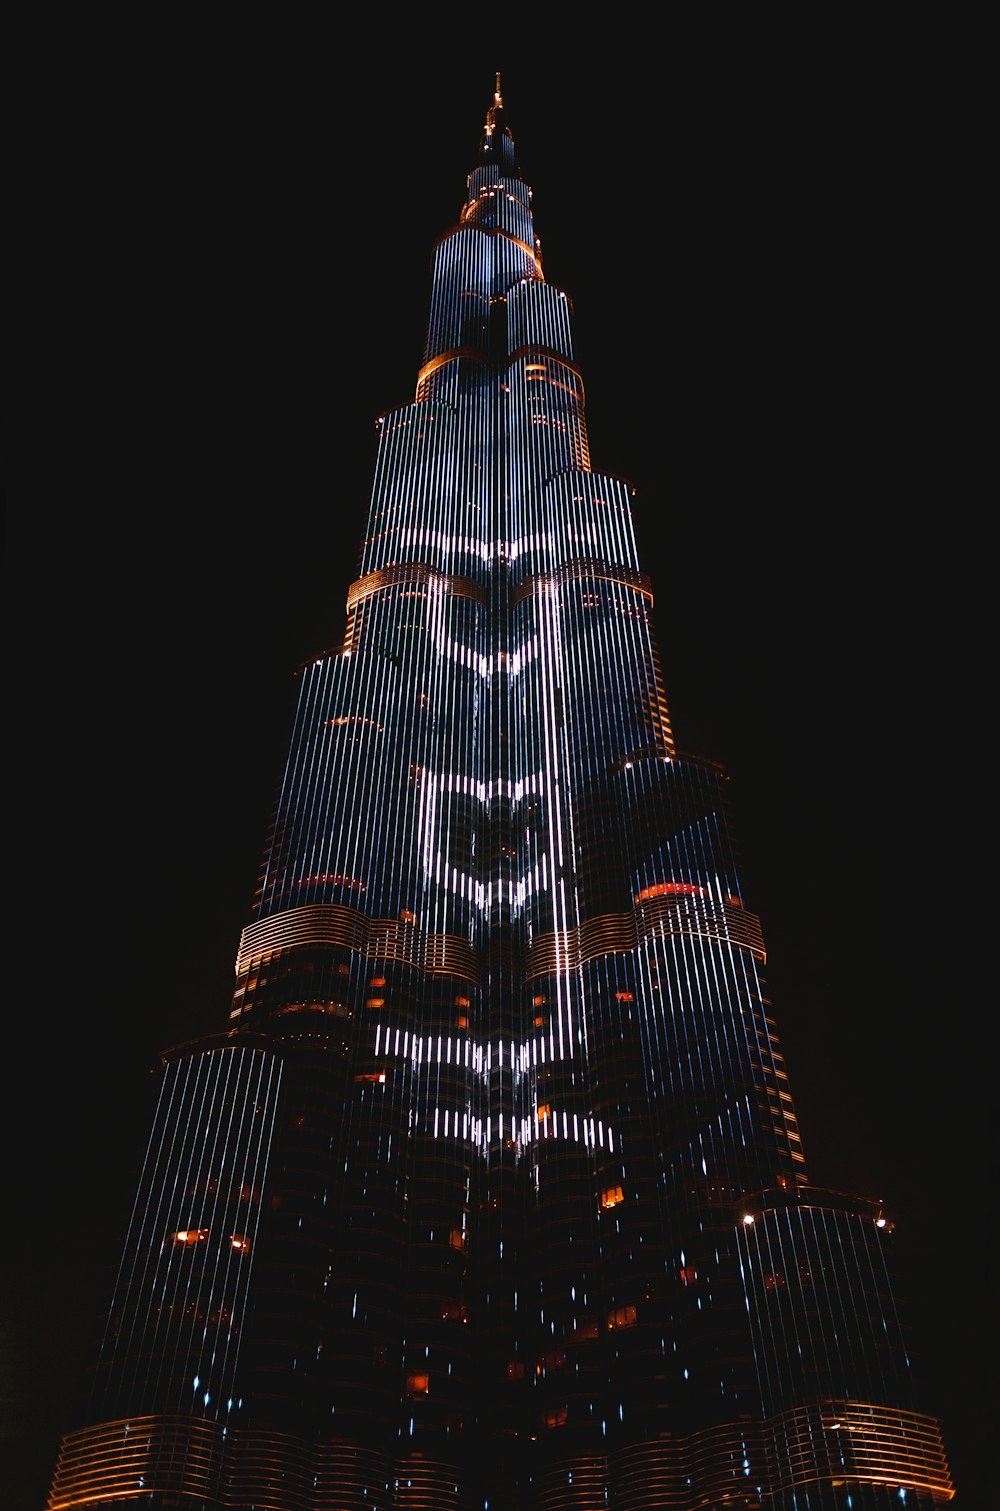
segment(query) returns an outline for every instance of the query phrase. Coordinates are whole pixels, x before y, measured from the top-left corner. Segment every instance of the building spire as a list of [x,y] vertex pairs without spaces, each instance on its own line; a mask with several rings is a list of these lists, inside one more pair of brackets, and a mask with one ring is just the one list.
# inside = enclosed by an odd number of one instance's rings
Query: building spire
[[501,89],[501,76],[498,70],[495,76],[495,87],[492,104],[487,113],[485,130],[488,135],[492,134],[494,127],[496,110],[503,110],[503,105]]

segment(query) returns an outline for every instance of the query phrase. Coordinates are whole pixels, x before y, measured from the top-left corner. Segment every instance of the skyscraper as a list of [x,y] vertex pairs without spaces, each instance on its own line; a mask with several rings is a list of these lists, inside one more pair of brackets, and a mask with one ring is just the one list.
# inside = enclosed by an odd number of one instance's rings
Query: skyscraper
[[50,1506],[135,1500],[215,1506],[864,1506],[941,1503],[950,1493],[935,1424],[917,1412],[886,1271],[887,1228],[879,1207],[810,1186],[762,975],[764,940],[743,898],[719,767],[678,752],[670,726],[626,482],[592,472],[568,296],[547,282],[497,84],[459,223],[437,244],[426,349],[413,404],[383,417],[371,508],[342,642],[300,669],[295,722],[228,1017],[216,1035],[171,1052],[102,1354],[91,1421],[65,1439]]

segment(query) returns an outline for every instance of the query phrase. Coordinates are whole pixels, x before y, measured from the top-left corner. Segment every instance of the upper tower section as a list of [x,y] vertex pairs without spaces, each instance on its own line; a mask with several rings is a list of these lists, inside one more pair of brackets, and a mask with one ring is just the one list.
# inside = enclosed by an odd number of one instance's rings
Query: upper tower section
[[501,372],[515,352],[539,348],[572,361],[569,302],[561,291],[544,286],[540,244],[534,230],[530,188],[522,178],[511,133],[505,123],[499,73],[480,141],[477,165],[467,178],[467,194],[458,223],[440,237],[433,252],[431,302],[423,364],[417,387],[417,400],[446,395],[469,362]]
[[511,133],[505,124],[499,74],[497,74],[493,103],[488,111],[479,149],[479,163],[467,180],[468,197],[461,211],[461,223],[477,225],[480,229],[498,231],[513,237],[537,255],[538,249],[534,235],[530,204],[532,191],[522,180]]

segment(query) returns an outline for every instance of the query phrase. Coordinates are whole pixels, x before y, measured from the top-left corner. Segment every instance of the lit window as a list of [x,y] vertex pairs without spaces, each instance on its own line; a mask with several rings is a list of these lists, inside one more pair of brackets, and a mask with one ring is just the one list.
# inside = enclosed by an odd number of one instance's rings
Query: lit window
[[774,1291],[785,1287],[785,1277],[779,1272],[774,1272],[764,1276],[764,1286],[767,1291]]
[[170,1235],[174,1243],[186,1246],[191,1246],[207,1240],[209,1236],[209,1229],[195,1229],[193,1230],[180,1230]]
[[400,910],[399,919],[405,923],[416,924],[417,920],[416,916],[413,912],[406,910]]
[[406,1377],[406,1395],[411,1397],[429,1394],[429,1376],[425,1374],[411,1374]]
[[385,999],[381,998],[370,998],[365,1005],[369,1008],[377,1009],[385,1006]]
[[468,1008],[470,1005],[470,999],[462,996],[456,996],[454,1000],[454,1005],[461,1007]]
[[623,1188],[619,1185],[612,1188],[607,1189],[601,1193],[601,1207],[605,1209],[613,1207],[623,1202]]
[[635,1325],[637,1318],[636,1307],[632,1304],[620,1307],[609,1312],[607,1319],[607,1325],[610,1330],[626,1328]]
[[300,878],[300,886],[311,887],[330,884],[340,886],[363,893],[367,891],[366,884],[355,878],[341,874],[321,873]]
[[687,882],[670,881],[656,883],[642,889],[636,897],[637,902],[660,896],[693,896],[702,897],[706,895],[705,888],[699,885]]
[[464,1250],[466,1238],[464,1230],[456,1229],[451,1231],[449,1238],[450,1246],[455,1249]]
[[688,1265],[681,1268],[679,1272],[680,1278],[682,1282],[685,1286],[690,1285],[695,1283],[697,1279],[697,1271],[695,1266]]
[[620,991],[615,993],[615,997],[616,1001],[630,1003],[634,1002],[634,995],[629,992]]

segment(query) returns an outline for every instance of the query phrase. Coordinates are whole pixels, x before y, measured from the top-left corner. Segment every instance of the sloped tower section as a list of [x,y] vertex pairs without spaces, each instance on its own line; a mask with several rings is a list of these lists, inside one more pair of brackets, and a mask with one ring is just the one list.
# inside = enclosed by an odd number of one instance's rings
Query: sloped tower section
[[412,403],[381,417],[370,507],[341,642],[300,668],[293,728],[227,1017],[212,1036],[165,1054],[160,1098],[87,1416],[63,1441],[48,1511],[122,1505],[241,1511],[641,1511],[657,1508],[860,1508],[943,1505],[952,1495],[936,1423],[917,1411],[887,1270],[889,1229],[878,1206],[811,1187],[764,982],[762,930],[744,901],[721,769],[675,749],[653,630],[653,591],[638,562],[629,483],[592,471],[569,297],[545,281],[530,198],[505,121],[499,77],[458,221],[435,245],[425,352]]

